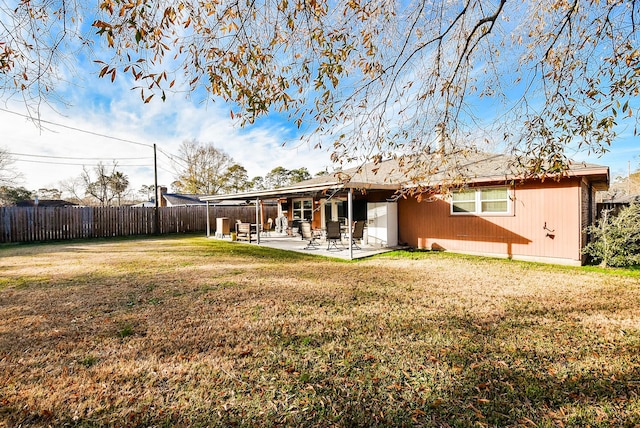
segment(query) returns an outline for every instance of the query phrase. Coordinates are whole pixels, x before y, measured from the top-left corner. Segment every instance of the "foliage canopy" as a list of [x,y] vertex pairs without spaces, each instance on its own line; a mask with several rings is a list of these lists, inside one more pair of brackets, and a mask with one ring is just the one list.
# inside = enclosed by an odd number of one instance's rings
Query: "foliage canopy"
[[[272,111],[286,111],[298,126],[326,137],[315,140],[318,146],[330,144],[335,162],[379,160],[396,156],[416,180],[424,179],[435,168],[458,166],[450,155],[495,148],[480,141],[491,141],[519,155],[520,165],[532,174],[543,175],[564,171],[568,164],[568,150],[582,149],[596,154],[606,151],[626,117],[634,123],[640,84],[640,54],[638,50],[638,3],[634,1],[548,0],[537,2],[417,0],[403,3],[384,0],[333,2],[322,0],[266,0],[250,1],[168,0],[100,1],[98,9],[83,1],[37,0],[3,7],[8,20],[0,28],[0,68],[3,88],[37,100],[54,86],[64,54],[94,42],[96,33],[107,49],[94,59],[100,64],[99,76],[114,80],[124,72],[137,82],[144,103],[186,84],[193,91],[205,87],[214,99],[220,97],[234,104],[232,116],[247,124]],[[91,22],[92,30],[87,32],[82,22]],[[435,152],[446,156],[424,156]]]
[[181,161],[176,167],[176,180],[172,185],[177,192],[193,194],[217,194],[222,192],[227,184],[236,181],[231,179],[231,174],[238,171],[233,160],[227,153],[211,144],[203,144],[194,139],[182,142],[179,152]]
[[80,178],[85,196],[88,196],[93,201],[97,201],[100,206],[111,206],[115,200],[120,207],[122,199],[129,187],[129,181],[127,176],[121,172],[116,170],[117,163],[113,164],[110,170],[107,166],[100,162],[94,167],[92,171],[84,167]]
[[0,206],[9,206],[14,205],[20,201],[29,200],[32,198],[32,192],[23,187],[17,187],[0,185]]

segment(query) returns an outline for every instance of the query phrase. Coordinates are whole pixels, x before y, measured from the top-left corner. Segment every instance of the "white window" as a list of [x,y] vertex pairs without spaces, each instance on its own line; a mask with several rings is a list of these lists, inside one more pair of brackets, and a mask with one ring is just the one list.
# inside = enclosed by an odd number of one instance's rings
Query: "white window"
[[457,191],[452,194],[452,213],[476,213],[476,192],[473,190],[466,190],[464,191]]
[[311,221],[313,217],[313,199],[297,199],[293,201],[293,220],[304,220]]
[[491,188],[472,190],[464,190],[453,192],[451,199],[451,214],[509,214],[511,210],[510,196],[508,187],[501,187],[499,188]]

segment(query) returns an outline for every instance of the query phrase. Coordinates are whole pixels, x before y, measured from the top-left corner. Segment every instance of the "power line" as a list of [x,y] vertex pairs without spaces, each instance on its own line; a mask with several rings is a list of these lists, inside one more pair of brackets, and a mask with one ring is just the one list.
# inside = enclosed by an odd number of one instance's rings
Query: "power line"
[[[34,122],[38,122],[60,127],[78,132],[127,143],[137,145],[154,149],[154,165],[117,165],[123,167],[154,167],[156,176],[158,167],[155,155],[156,149],[173,162],[184,162],[183,168],[188,162],[178,156],[170,154],[158,148],[156,144],[146,144],[131,140],[116,137],[79,128],[61,124],[43,119],[35,119],[29,115],[23,114],[6,109],[0,107],[0,111],[8,113],[22,117]],[[12,153],[10,155],[18,156],[33,157],[49,159],[82,160],[135,160],[142,160],[148,158],[86,158],[70,157],[26,154]],[[21,159],[16,159],[17,162],[23,162],[58,165],[86,166],[83,164],[64,162],[52,162]],[[164,168],[160,168],[170,174],[174,173]],[[156,188],[157,186],[157,177],[156,179]]]
[[[104,134],[86,130],[79,128],[61,124],[43,119],[35,119],[28,115],[5,109],[0,107],[0,111],[16,115],[35,122],[39,122],[61,127],[79,132],[101,137],[114,140],[146,147],[153,148],[153,144],[146,144],[131,140],[119,138]],[[188,161],[176,155],[168,153],[160,148],[156,147],[157,151],[164,155],[173,162],[182,163],[181,167],[186,167],[188,165]],[[93,160],[112,159],[114,158],[85,158],[88,160]],[[60,157],[60,159],[84,159],[82,158]],[[142,159],[144,158],[123,158],[121,159],[133,160]],[[30,155],[22,155],[25,156],[44,157],[46,156]],[[53,156],[47,156],[53,158],[57,158]],[[13,154],[17,156],[21,154]]]
[[163,170],[163,171],[168,173],[170,174],[174,174],[174,172],[167,169],[161,166],[158,166],[158,169]]
[[188,166],[188,161],[176,155],[169,154],[167,153],[163,150],[159,148],[157,148],[158,152],[159,152],[164,155],[173,162],[180,163],[176,161],[179,161],[185,163],[181,166],[185,168],[187,164]]
[[[39,164],[61,165],[76,166],[86,166],[88,163],[79,163],[63,162],[43,161],[23,159],[15,159],[16,162],[36,163]],[[136,165],[130,164],[117,164],[118,167],[151,167],[154,165],[148,164]],[[99,166],[96,164],[91,164],[91,166]]]
[[41,158],[54,159],[80,160],[99,160],[97,161],[104,160],[148,160],[150,157],[129,157],[125,158],[109,157],[94,158],[78,157],[55,156],[49,155],[42,155],[30,154],[18,153],[6,152],[7,154],[15,156],[20,156]]
[[136,141],[110,136],[108,135],[86,130],[79,128],[61,124],[55,122],[49,121],[42,119],[35,119],[29,115],[27,115],[6,109],[0,107],[0,111],[16,115],[25,118],[34,122],[46,123],[47,124],[64,128],[79,132],[114,140],[150,148],[153,148],[153,145],[149,144],[141,143]]

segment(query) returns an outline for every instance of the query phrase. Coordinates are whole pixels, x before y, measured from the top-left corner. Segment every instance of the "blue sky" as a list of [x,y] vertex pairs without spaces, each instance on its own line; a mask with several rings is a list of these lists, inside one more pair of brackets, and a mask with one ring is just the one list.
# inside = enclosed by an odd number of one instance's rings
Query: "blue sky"
[[[142,184],[153,184],[152,153],[151,144],[158,145],[158,184],[169,185],[174,179],[175,171],[169,156],[177,155],[181,142],[192,139],[213,144],[227,153],[248,170],[249,177],[263,176],[278,165],[290,169],[305,167],[313,174],[326,168],[332,169],[329,154],[326,149],[316,150],[299,140],[298,130],[281,115],[274,115],[261,119],[254,125],[241,128],[230,117],[230,106],[222,101],[213,102],[200,93],[186,95],[186,92],[169,94],[166,103],[156,97],[148,104],[142,104],[138,90],[130,90],[136,84],[121,73],[113,84],[110,79],[97,77],[100,67],[81,55],[74,59],[75,72],[68,71],[57,91],[66,104],[52,102],[53,106],[41,105],[41,119],[61,124],[68,128],[45,124],[41,129],[23,117],[0,110],[0,125],[3,137],[0,141],[0,146],[15,154],[16,166],[25,179],[19,184],[33,190],[43,187],[59,187],[59,181],[79,177],[83,164],[90,168],[101,159],[106,165],[117,159],[118,169],[129,177],[132,189],[137,190]],[[583,152],[569,153],[574,160],[602,164],[610,167],[612,179],[625,174],[630,163],[632,171],[640,167],[640,145],[632,130],[623,126],[618,130],[620,136],[604,156],[596,156]],[[4,109],[21,114],[27,114],[24,104],[17,99],[12,99],[0,105]],[[69,127],[139,143],[134,144],[71,130]],[[514,76],[504,76],[507,81],[512,81]],[[490,121],[492,117],[482,117],[482,121]],[[481,112],[484,106],[478,105]]]
[[[44,187],[57,188],[60,181],[79,176],[83,165],[90,167],[100,159],[109,166],[115,158],[118,162],[118,169],[128,175],[132,189],[137,190],[144,184],[153,184],[153,143],[158,146],[158,180],[160,185],[169,185],[174,179],[174,166],[168,156],[177,156],[181,142],[192,139],[205,143],[212,143],[246,168],[250,177],[266,175],[271,169],[280,166],[290,169],[305,167],[313,174],[330,166],[329,154],[325,151],[314,150],[299,141],[296,128],[279,114],[260,120],[256,125],[241,127],[230,118],[230,106],[222,102],[206,102],[196,97],[188,98],[183,94],[169,94],[166,103],[156,97],[149,104],[143,104],[138,91],[129,89],[135,85],[125,79],[116,79],[115,83],[97,77],[98,70],[96,66],[93,72],[87,73],[64,90],[62,94],[68,105],[42,106],[40,114],[43,120],[60,124],[64,127],[44,123],[41,130],[26,118],[0,110],[0,125],[3,137],[0,145],[12,153],[17,161],[13,166],[22,173],[24,180],[19,184],[33,190]],[[27,114],[24,104],[19,101],[9,101],[0,107],[23,115]],[[84,130],[138,143],[134,144],[72,130],[67,127]]]

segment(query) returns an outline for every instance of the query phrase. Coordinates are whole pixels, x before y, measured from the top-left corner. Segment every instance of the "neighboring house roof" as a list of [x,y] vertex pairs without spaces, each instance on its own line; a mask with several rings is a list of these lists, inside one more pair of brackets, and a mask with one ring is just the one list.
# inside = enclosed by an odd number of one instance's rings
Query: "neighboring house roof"
[[248,205],[246,201],[244,200],[217,200],[219,201],[215,201],[215,205],[218,206],[244,206]]
[[[202,205],[206,204],[199,199],[196,198],[195,202],[191,202],[187,203],[188,201],[192,201],[192,197],[187,200],[186,198],[179,198],[185,195],[173,195],[169,194],[170,198],[165,198],[171,201],[169,206],[181,206]],[[246,200],[221,200],[215,202],[215,206],[242,206],[247,205]],[[131,206],[133,207],[155,207],[155,203],[154,199],[149,201],[145,201]],[[167,194],[162,195],[167,197]],[[202,196],[197,196],[199,198]]]
[[166,201],[168,206],[177,206],[200,205],[204,205],[200,198],[204,195],[188,194],[171,194],[165,193],[161,195]]
[[146,201],[131,206],[133,207],[139,208],[142,207],[155,207],[155,201],[151,200],[153,201]]
[[[37,205],[39,207],[58,207],[77,206],[77,204],[75,203],[59,199],[39,199]],[[24,200],[16,203],[16,206],[21,207],[35,207],[36,205],[35,200]]]
[[633,203],[640,203],[640,195],[619,195],[621,196],[616,196],[609,198],[603,198],[602,203],[609,204],[614,204],[627,205]]
[[[507,155],[480,153],[468,156],[455,156],[447,157],[446,168],[438,168],[428,178],[428,184],[419,176],[413,177],[405,171],[417,170],[406,164],[402,166],[398,160],[383,161],[377,164],[373,163],[310,179],[288,187],[233,195],[233,197],[246,199],[294,195],[306,192],[347,189],[396,190],[424,185],[436,185],[446,182],[459,182],[467,184],[478,184],[516,180],[528,178],[519,172],[515,158]],[[608,188],[609,178],[609,169],[605,166],[586,163],[572,163],[567,172],[567,176],[580,177],[589,177],[597,190]],[[434,154],[419,161],[438,165],[442,163]],[[217,195],[200,198],[205,201],[214,201],[224,198]],[[223,197],[230,198],[231,194]]]

